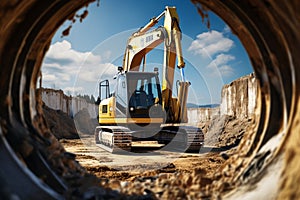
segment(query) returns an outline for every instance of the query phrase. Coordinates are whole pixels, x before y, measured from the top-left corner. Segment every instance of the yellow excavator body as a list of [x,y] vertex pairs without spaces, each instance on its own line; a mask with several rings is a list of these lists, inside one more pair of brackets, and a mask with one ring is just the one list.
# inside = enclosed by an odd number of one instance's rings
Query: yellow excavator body
[[[175,142],[175,147],[182,146],[184,150],[199,150],[203,144],[204,136],[200,128],[188,126],[184,123],[188,122],[186,105],[190,83],[185,80],[184,71],[185,64],[183,59],[181,43],[181,32],[179,24],[179,18],[175,7],[167,7],[158,17],[151,19],[149,23],[136,32],[131,35],[128,40],[123,59],[123,66],[118,68],[118,73],[115,77],[115,84],[114,92],[110,93],[110,88],[108,80],[101,81],[99,85],[99,125],[95,131],[95,140],[97,145],[109,151],[113,152],[117,149],[130,151],[132,141],[139,140],[156,140],[160,143],[167,145],[171,142]],[[164,57],[162,70],[162,81],[159,80],[159,71],[156,67],[152,72],[147,71],[146,67],[146,57],[148,53],[164,42]],[[174,75],[176,63],[181,73],[181,80],[176,81],[177,91],[177,97],[173,97]],[[155,29],[153,27],[164,16],[164,25]]]

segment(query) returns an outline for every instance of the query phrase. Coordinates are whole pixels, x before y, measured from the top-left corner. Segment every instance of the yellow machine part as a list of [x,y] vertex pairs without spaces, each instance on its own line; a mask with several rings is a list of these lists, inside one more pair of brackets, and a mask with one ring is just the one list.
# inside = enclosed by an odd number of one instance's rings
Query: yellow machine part
[[151,123],[158,124],[162,124],[163,122],[163,118],[143,118],[117,117],[116,114],[116,98],[114,97],[110,97],[110,98],[102,100],[99,106],[99,123],[102,124],[131,124],[135,123],[136,124],[147,124]]
[[101,119],[114,119],[116,116],[116,111],[115,106],[116,98],[114,97],[110,97],[110,98],[102,100],[99,106],[99,123],[101,123]]

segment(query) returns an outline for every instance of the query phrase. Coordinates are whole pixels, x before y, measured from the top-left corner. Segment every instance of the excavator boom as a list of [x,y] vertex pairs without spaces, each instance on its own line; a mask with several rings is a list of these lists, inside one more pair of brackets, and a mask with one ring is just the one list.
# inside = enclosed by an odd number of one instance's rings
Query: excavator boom
[[[174,83],[174,74],[176,63],[176,56],[177,58],[177,66],[181,71],[181,78],[182,82],[185,82],[184,70],[185,64],[182,54],[181,39],[181,30],[179,24],[179,18],[175,7],[169,7],[167,6],[164,11],[158,17],[151,19],[149,23],[133,34],[128,40],[123,61],[124,72],[125,71],[144,71],[145,68],[143,63],[142,70],[140,70],[143,59],[145,63],[147,53],[152,50],[160,44],[164,42],[164,57],[162,73],[162,106],[168,113],[167,121],[172,123],[187,121],[186,114],[186,104],[185,106],[189,84],[179,84],[179,87],[185,87],[179,91],[185,92],[177,96],[181,97],[177,99],[172,98],[172,91]],[[149,30],[164,16],[164,26],[151,31]],[[180,107],[180,109],[176,109],[176,107]]]

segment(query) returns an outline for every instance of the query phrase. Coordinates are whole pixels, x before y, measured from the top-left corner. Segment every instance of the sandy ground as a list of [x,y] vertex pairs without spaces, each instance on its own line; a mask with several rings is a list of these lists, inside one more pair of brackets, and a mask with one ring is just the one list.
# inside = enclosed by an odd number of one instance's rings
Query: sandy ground
[[150,199],[206,199],[217,198],[236,187],[225,181],[236,173],[231,173],[232,169],[224,168],[226,162],[235,158],[239,143],[244,134],[253,122],[249,119],[235,119],[227,116],[218,118],[209,123],[198,124],[205,132],[205,144],[200,150],[200,152],[189,153],[164,151],[154,147],[153,143],[145,143],[149,148],[133,148],[132,152],[118,153],[112,154],[96,146],[93,135],[83,134],[79,134],[81,139],[61,139],[60,142],[68,152],[74,153],[78,162],[89,172],[99,178],[99,185],[119,192],[129,198],[145,196]]
[[139,199],[142,197],[148,199],[191,199],[210,198],[212,193],[205,192],[211,183],[216,179],[216,175],[225,161],[220,155],[220,152],[213,152],[218,148],[203,147],[199,153],[184,153],[160,151],[149,148],[145,152],[145,149],[134,148],[132,153],[120,154],[112,154],[103,150],[95,145],[94,138],[89,135],[81,139],[63,140],[60,141],[68,152],[76,153],[76,160],[91,173],[100,179],[99,185],[105,188],[125,194],[127,199]]
[[[45,107],[47,118],[52,120],[47,121],[48,125],[55,134],[67,152],[70,152],[76,155],[76,159],[93,177],[97,177],[96,185],[101,186],[109,191],[107,194],[112,195],[111,199],[117,197],[129,199],[138,199],[142,198],[153,199],[217,199],[226,193],[236,188],[236,186],[231,184],[232,180],[239,171],[243,159],[237,160],[237,151],[241,151],[239,145],[242,138],[246,135],[251,135],[252,126],[255,124],[251,118],[237,119],[230,116],[221,116],[211,120],[195,125],[201,128],[204,133],[204,145],[199,152],[190,153],[166,151],[157,147],[158,144],[154,142],[138,143],[133,144],[132,152],[110,153],[95,145],[94,134],[86,134],[93,132],[94,123],[87,123],[89,118],[84,112],[77,116],[77,120],[72,119],[58,112]],[[82,129],[75,129],[81,124]],[[65,123],[54,123],[56,120]],[[142,148],[137,146],[148,146]],[[68,123],[68,127],[63,125]]]
[[214,149],[203,147],[201,153],[184,153],[161,151],[151,148],[143,149],[135,148],[132,153],[118,154],[112,154],[103,150],[95,145],[94,138],[88,135],[80,139],[64,140],[66,139],[60,141],[68,152],[76,154],[76,160],[90,172],[94,174],[98,177],[115,178],[121,180],[133,180],[139,177],[159,175],[161,173],[175,173],[173,172],[191,173],[196,170],[202,172],[204,176],[211,177],[216,172],[225,160],[220,156],[219,152],[211,152]]

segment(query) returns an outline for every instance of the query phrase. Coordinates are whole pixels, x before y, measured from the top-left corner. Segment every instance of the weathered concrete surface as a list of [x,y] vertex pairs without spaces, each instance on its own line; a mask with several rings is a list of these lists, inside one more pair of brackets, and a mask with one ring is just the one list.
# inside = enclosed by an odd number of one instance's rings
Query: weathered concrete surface
[[97,122],[98,110],[98,106],[92,103],[87,102],[84,98],[68,96],[69,95],[64,94],[62,90],[40,88],[37,93],[40,93],[42,100],[45,105],[43,108],[45,119],[49,128],[58,139],[63,138],[78,138],[81,133],[89,134],[93,134],[95,128],[98,124]]
[[221,103],[219,107],[211,108],[188,108],[188,118],[190,124],[196,124],[200,122],[206,122],[216,118],[220,116],[230,116],[236,118],[250,118],[257,114],[258,104],[260,100],[259,95],[260,91],[258,78],[257,80],[253,72],[249,75],[245,76],[233,81],[229,84],[224,85],[221,92]]
[[209,121],[216,117],[220,116],[220,107],[216,107],[214,108],[188,108],[188,123],[194,125],[195,125],[200,122],[204,122]]
[[77,97],[68,96],[64,94],[62,90],[58,90],[41,88],[42,89],[39,89],[41,93],[42,100],[48,107],[53,109],[56,110],[60,110],[68,115],[68,116],[73,117],[79,112],[85,109],[88,111],[90,118],[96,118],[98,114],[98,106],[94,104],[88,103],[85,99]]
[[223,86],[221,94],[220,115],[226,115],[233,116],[237,118],[243,118],[254,115],[257,107],[257,102],[260,101],[257,94],[260,92],[258,79],[255,76],[253,72],[251,75],[245,76],[233,81],[229,84]]

